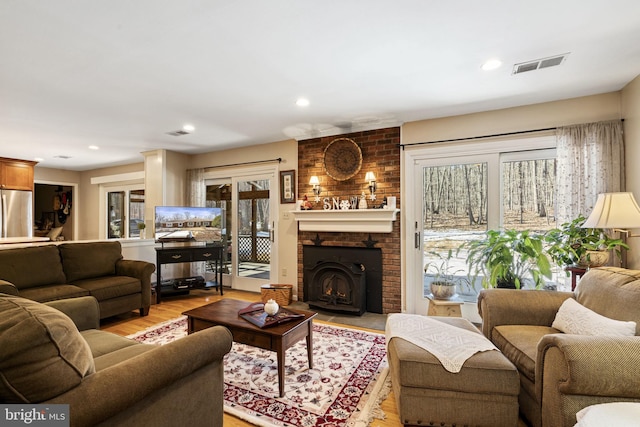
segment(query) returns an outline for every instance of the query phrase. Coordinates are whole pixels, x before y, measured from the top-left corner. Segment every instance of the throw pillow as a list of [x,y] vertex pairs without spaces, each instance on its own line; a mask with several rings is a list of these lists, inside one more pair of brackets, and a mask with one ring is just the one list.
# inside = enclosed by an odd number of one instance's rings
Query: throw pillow
[[37,302],[14,296],[0,294],[0,403],[33,403],[45,401],[61,394],[79,385],[84,377],[95,372],[94,360],[88,344],[83,338],[70,318],[58,310]]
[[609,425],[620,426],[630,426],[637,425],[637,422],[640,417],[640,403],[636,402],[613,402],[609,403],[599,404],[592,405],[582,409],[575,414],[578,422],[574,427],[600,427]]
[[630,336],[634,336],[636,332],[636,323],[632,321],[620,321],[608,318],[597,313],[583,306],[573,299],[569,298],[563,302],[556,315],[552,327],[569,334],[588,335]]

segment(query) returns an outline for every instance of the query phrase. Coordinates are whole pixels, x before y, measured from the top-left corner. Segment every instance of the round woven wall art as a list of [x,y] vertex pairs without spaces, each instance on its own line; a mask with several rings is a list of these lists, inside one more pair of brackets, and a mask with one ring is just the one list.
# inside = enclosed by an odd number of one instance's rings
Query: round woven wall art
[[360,147],[352,139],[346,138],[339,138],[332,141],[324,150],[324,164],[327,174],[337,181],[344,181],[352,177],[361,170],[362,162],[362,153]]

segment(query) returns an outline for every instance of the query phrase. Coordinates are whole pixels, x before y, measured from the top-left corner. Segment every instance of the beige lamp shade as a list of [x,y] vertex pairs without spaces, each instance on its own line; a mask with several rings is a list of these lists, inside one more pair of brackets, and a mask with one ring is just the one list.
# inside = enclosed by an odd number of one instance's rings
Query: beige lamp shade
[[631,192],[619,192],[615,193],[607,193],[599,194],[595,205],[589,217],[582,226],[584,228],[604,228],[611,229],[615,228],[619,229],[640,228],[640,208]]
[[311,176],[309,183],[309,185],[316,186],[320,184],[318,176]]
[[366,173],[365,177],[365,181],[369,182],[376,181],[376,178],[373,172],[370,171]]

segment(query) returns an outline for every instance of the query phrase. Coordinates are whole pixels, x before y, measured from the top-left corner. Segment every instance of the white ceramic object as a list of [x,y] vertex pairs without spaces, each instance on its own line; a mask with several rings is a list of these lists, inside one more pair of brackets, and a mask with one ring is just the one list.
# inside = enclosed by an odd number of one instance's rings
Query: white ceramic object
[[388,196],[387,199],[387,205],[389,209],[396,209],[396,197],[394,196]]
[[279,309],[279,305],[278,304],[275,300],[271,299],[270,299],[265,303],[264,308],[264,310],[268,315],[273,316],[277,313]]

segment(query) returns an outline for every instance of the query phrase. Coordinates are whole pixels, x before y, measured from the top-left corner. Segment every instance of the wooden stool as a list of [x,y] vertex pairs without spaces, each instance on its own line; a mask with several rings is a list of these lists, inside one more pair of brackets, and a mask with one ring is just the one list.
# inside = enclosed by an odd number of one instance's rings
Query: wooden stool
[[457,300],[439,300],[432,297],[428,295],[429,300],[428,315],[431,316],[458,317],[462,317],[461,310],[461,306],[463,303],[463,301]]

